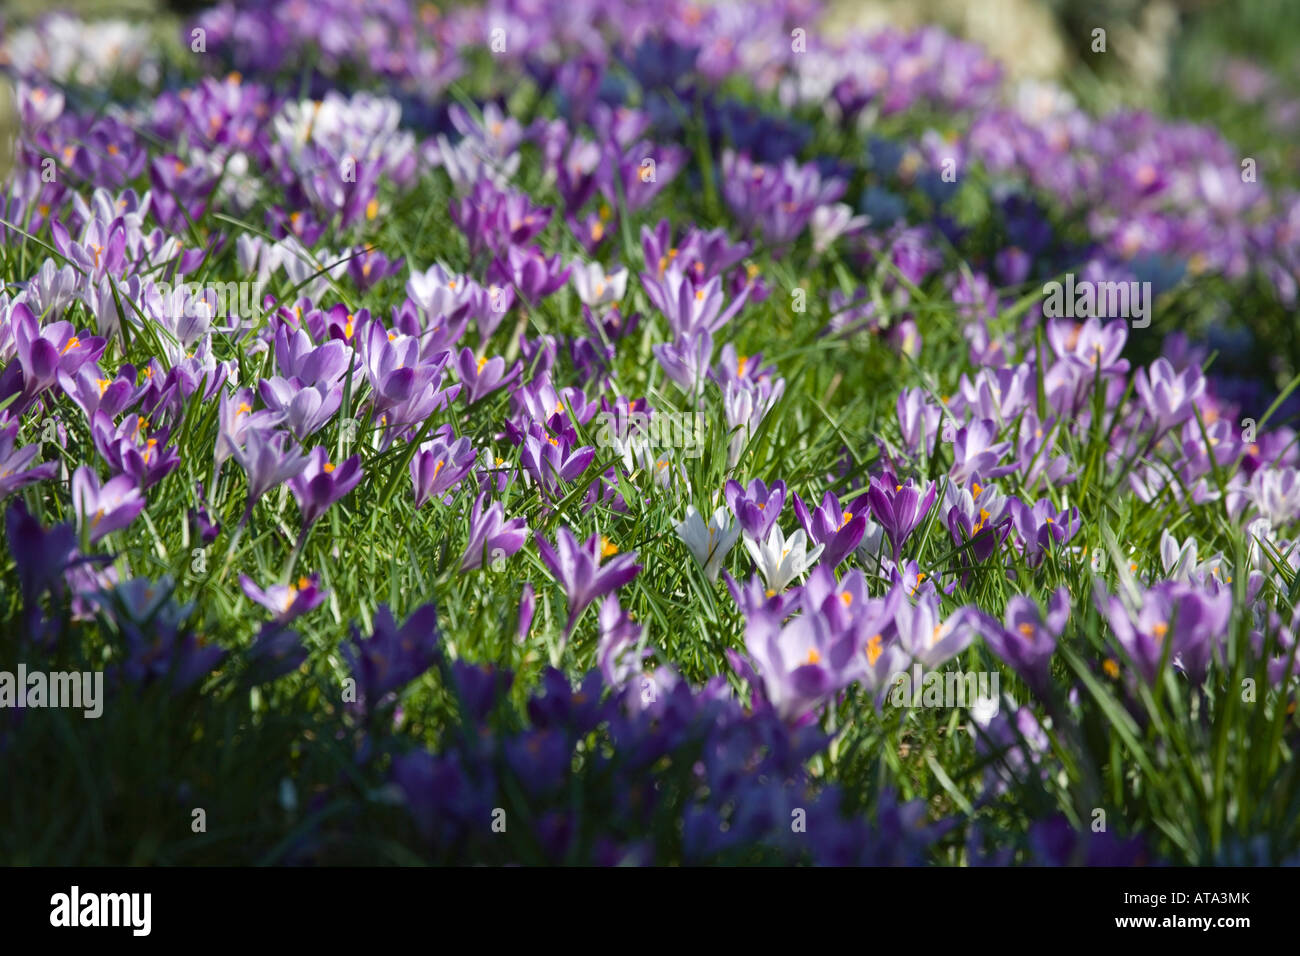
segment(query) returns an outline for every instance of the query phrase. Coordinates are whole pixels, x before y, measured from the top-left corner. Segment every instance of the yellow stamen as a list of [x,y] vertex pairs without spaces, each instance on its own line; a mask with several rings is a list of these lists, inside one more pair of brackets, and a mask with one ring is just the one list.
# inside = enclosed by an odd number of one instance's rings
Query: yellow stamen
[[875,634],[868,641],[864,650],[868,660],[869,665],[874,666],[877,661],[883,652],[882,643],[882,636],[879,634]]

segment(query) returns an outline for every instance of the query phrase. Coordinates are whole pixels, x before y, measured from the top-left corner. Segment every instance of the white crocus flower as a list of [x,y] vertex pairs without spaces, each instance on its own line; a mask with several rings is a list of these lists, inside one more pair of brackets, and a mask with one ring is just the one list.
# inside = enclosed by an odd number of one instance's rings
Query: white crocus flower
[[1163,529],[1160,538],[1160,554],[1165,573],[1171,579],[1187,581],[1197,564],[1198,545],[1194,537],[1190,537],[1180,544],[1174,536],[1167,529]]
[[607,274],[598,262],[585,263],[574,261],[572,272],[572,280],[581,301],[589,307],[596,307],[621,301],[626,291],[628,272],[626,268],[619,268]]
[[706,526],[700,513],[692,506],[688,506],[685,519],[675,525],[675,529],[699,563],[703,566],[709,583],[716,583],[723,562],[740,535],[740,525],[730,523],[728,510],[720,506],[714,513]]
[[744,543],[766,583],[769,590],[779,592],[811,566],[825,547],[820,544],[808,552],[806,535],[802,529],[798,530],[787,540],[779,527],[774,525],[765,542],[759,544],[746,534]]
[[814,210],[810,222],[814,253],[824,253],[840,237],[861,231],[869,224],[870,220],[868,216],[854,216],[852,208],[844,203],[818,205]]

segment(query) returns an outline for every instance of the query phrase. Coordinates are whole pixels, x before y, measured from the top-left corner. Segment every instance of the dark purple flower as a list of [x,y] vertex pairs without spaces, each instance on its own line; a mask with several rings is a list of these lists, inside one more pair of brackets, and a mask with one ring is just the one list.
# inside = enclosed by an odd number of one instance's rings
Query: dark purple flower
[[373,710],[387,694],[397,690],[426,671],[436,660],[441,639],[435,605],[427,604],[415,611],[402,626],[398,627],[387,605],[381,605],[375,612],[372,636],[363,641],[354,626],[350,641],[340,645],[340,652],[348,664],[356,681],[356,705],[367,712]]
[[769,488],[762,480],[754,479],[746,489],[732,478],[726,484],[724,492],[727,503],[746,534],[760,543],[765,541],[774,524],[778,521],[786,499],[787,489],[784,481],[777,481]]
[[821,506],[810,512],[797,494],[794,497],[794,510],[810,541],[825,546],[820,559],[827,568],[835,568],[856,548],[866,532],[868,503],[866,496],[857,497],[847,511],[841,507],[838,497],[829,491],[824,494]]
[[347,495],[361,481],[362,473],[359,455],[353,455],[338,466],[330,463],[326,449],[322,446],[316,446],[309,455],[306,465],[299,473],[288,480],[288,485],[301,511],[304,531],[312,526],[329,507]]
[[867,497],[872,513],[889,538],[893,549],[893,558],[896,563],[901,555],[902,545],[930,511],[936,496],[936,485],[928,482],[923,493],[909,479],[904,483],[899,483],[893,474],[887,472],[879,477],[872,477]]

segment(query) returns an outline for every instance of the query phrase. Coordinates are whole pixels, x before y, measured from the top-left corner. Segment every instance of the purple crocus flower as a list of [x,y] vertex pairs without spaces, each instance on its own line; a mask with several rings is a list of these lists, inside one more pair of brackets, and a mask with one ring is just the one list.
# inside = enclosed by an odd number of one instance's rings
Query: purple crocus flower
[[901,555],[902,545],[926,516],[934,502],[937,490],[935,484],[928,482],[923,493],[909,478],[905,483],[898,482],[892,473],[887,472],[879,477],[872,477],[867,497],[872,513],[890,540],[893,550],[893,558],[896,563]]
[[0,424],[0,501],[14,492],[33,483],[52,478],[58,473],[58,462],[49,462],[33,466],[33,462],[40,451],[40,445],[33,444],[14,449],[20,423],[14,421],[7,424]]
[[725,497],[728,505],[740,523],[744,532],[756,541],[763,543],[779,518],[786,499],[787,489],[784,481],[777,481],[769,488],[761,479],[755,479],[745,488],[732,478],[725,486]]
[[997,423],[991,420],[976,420],[957,431],[953,445],[954,464],[949,474],[954,483],[963,484],[974,478],[993,479],[1014,471],[1018,465],[997,467],[998,462],[1011,446],[1008,441],[995,442],[998,432]]
[[542,299],[560,289],[568,279],[570,270],[563,265],[562,257],[558,254],[548,259],[537,245],[524,249],[513,246],[508,250],[505,258],[496,257],[489,271],[489,277],[508,287],[513,286],[530,305],[535,305]]
[[521,593],[516,635],[517,640],[522,643],[526,640],[530,631],[535,611],[535,591],[531,582],[526,582]]
[[107,413],[100,410],[95,412],[91,422],[91,435],[97,451],[115,472],[127,474],[139,483],[142,490],[149,488],[176,468],[180,460],[178,450],[165,444],[170,430],[164,427],[149,433],[146,420],[134,414],[127,416],[115,429]]
[[1031,507],[1013,497],[1008,504],[1013,525],[1021,542],[1022,549],[1028,563],[1033,566],[1041,562],[1045,553],[1054,546],[1067,543],[1078,531],[1081,523],[1077,506],[1060,511],[1048,499],[1040,499]]
[[505,521],[503,506],[498,502],[493,502],[484,510],[484,505],[487,495],[485,491],[478,496],[471,511],[469,541],[461,563],[461,572],[481,567],[485,560],[491,562],[501,558],[510,557],[521,549],[526,541],[527,531],[526,521],[522,517]]
[[343,385],[305,385],[297,379],[286,379],[276,376],[269,379],[262,379],[259,384],[259,393],[268,407],[284,415],[285,423],[299,441],[303,441],[321,428],[331,419],[341,406],[343,395]]
[[912,659],[930,669],[935,669],[961,652],[972,642],[982,623],[981,615],[973,605],[962,607],[945,619],[941,616],[936,595],[932,592],[921,593],[914,607],[903,603],[895,617],[900,646],[911,655]]
[[423,443],[411,460],[409,468],[414,487],[415,505],[418,508],[431,499],[441,499],[464,479],[474,467],[476,455],[472,442],[467,436],[455,440],[450,425],[439,427],[431,439]]
[[1109,623],[1117,641],[1131,660],[1140,676],[1149,684],[1154,684],[1165,650],[1165,639],[1171,640],[1168,652],[1170,661],[1195,683],[1203,682],[1211,658],[1225,640],[1232,609],[1232,592],[1227,588],[1209,590],[1176,582],[1162,582],[1138,595],[1130,608],[1119,596],[1109,597],[1101,590],[1097,597],[1099,607]]
[[246,433],[244,446],[234,449],[232,456],[245,471],[248,482],[247,504],[240,525],[246,524],[256,502],[267,492],[300,473],[308,465],[308,458],[300,453],[287,432],[249,428]]
[[1178,374],[1166,358],[1162,357],[1155,360],[1149,370],[1139,369],[1134,379],[1134,388],[1145,410],[1154,422],[1158,431],[1163,432],[1193,418],[1195,405],[1205,390],[1205,380],[1198,367],[1188,367]]
[[867,498],[863,496],[856,499],[847,510],[842,509],[838,497],[829,491],[824,494],[822,505],[810,512],[798,495],[794,495],[794,510],[810,540],[825,547],[820,558],[825,566],[831,568],[838,566],[857,546],[865,534],[868,518],[863,512],[868,508]]
[[267,429],[283,420],[283,413],[275,410],[265,409],[253,412],[253,394],[251,389],[244,388],[231,393],[223,393],[219,401],[218,414],[218,430],[214,456],[215,462],[219,465],[234,454],[235,450],[243,446],[250,431],[258,431]]
[[[583,611],[594,601],[613,592],[633,579],[643,567],[635,563],[637,555],[636,551],[623,554],[604,537],[594,534],[580,545],[567,527],[560,526],[557,531],[555,547],[551,546],[539,533],[535,537],[541,558],[565,591],[569,609],[565,632],[567,638]],[[602,557],[613,558],[602,567]]]
[[303,576],[294,584],[269,586],[264,589],[260,587],[248,576],[240,574],[240,584],[244,594],[250,599],[273,613],[278,623],[285,624],[317,607],[323,603],[329,591],[319,589],[319,575]]
[[472,405],[492,392],[510,383],[522,370],[522,363],[517,360],[507,373],[504,358],[500,356],[475,358],[472,349],[463,348],[458,357],[456,367],[461,380],[467,391],[468,404]]
[[101,486],[97,474],[88,466],[82,465],[74,473],[72,479],[72,498],[80,529],[87,530],[92,544],[111,532],[127,527],[138,516],[145,506],[135,479],[127,475],[119,475]]
[[353,358],[353,351],[343,340],[333,339],[318,347],[314,346],[309,336],[301,329],[292,329],[288,324],[282,323],[277,326],[275,334],[275,351],[276,363],[282,377],[310,385],[333,385],[343,379]]
[[851,682],[859,665],[856,642],[851,632],[836,633],[824,617],[813,614],[800,614],[784,625],[778,615],[761,612],[748,617],[745,634],[746,648],[755,663],[764,698],[782,720],[793,725],[805,723],[835,694]]
[[566,432],[562,431],[557,437],[551,436],[541,426],[533,425],[524,438],[520,459],[520,464],[534,481],[549,495],[555,495],[561,492],[564,485],[582,475],[595,457],[596,450],[594,446],[574,446]]
[[359,455],[354,455],[338,466],[330,463],[326,449],[322,446],[318,446],[309,453],[306,464],[299,473],[288,479],[288,486],[296,501],[302,515],[304,532],[313,525],[328,508],[351,492],[361,480],[362,472]]
[[60,369],[58,373],[59,384],[89,418],[93,418],[96,411],[102,410],[111,418],[116,416],[129,405],[136,391],[134,383],[136,375],[134,366],[126,365],[119,369],[115,377],[109,378],[95,362],[87,362],[71,374]]
[[356,679],[357,707],[366,712],[372,712],[385,696],[397,690],[426,671],[436,661],[441,638],[435,605],[427,604],[415,611],[401,627],[397,625],[388,607],[382,604],[375,612],[372,636],[363,642],[354,626],[350,641],[341,644],[340,651]]
[[748,297],[748,289],[735,297],[729,306],[723,308],[724,302],[721,275],[698,284],[694,279],[675,265],[670,266],[661,281],[643,281],[645,289],[652,302],[667,318],[675,337],[682,338],[691,337],[703,330],[715,334],[740,311]]
[[602,602],[599,609],[600,636],[597,649],[597,657],[602,675],[609,688],[617,689],[642,672],[644,659],[651,653],[648,648],[637,654],[636,648],[641,637],[642,627],[634,622],[630,615],[621,608],[617,594],[610,594]]
[[1028,597],[1017,595],[1008,600],[1005,611],[1005,627],[999,627],[994,619],[984,617],[981,622],[981,630],[986,644],[997,657],[1017,672],[1035,694],[1046,697],[1050,686],[1049,663],[1070,613],[1071,605],[1068,589],[1062,587],[1052,595],[1045,620],[1040,614],[1038,606]]
[[[84,332],[77,333],[70,322],[61,321],[42,326],[24,302],[12,307],[9,318],[17,359],[0,378],[0,399],[15,393],[21,394],[16,411],[24,411],[39,394],[56,384],[60,372],[75,373],[83,364],[97,360],[104,349],[105,339]],[[14,379],[21,374],[20,384]]]
[[42,593],[51,588],[61,588],[64,573],[78,561],[76,535],[71,523],[62,523],[45,530],[38,519],[28,512],[26,505],[21,498],[15,500],[6,510],[5,523],[8,544],[12,554],[22,554],[22,559],[16,565],[24,607],[35,614],[35,603]]

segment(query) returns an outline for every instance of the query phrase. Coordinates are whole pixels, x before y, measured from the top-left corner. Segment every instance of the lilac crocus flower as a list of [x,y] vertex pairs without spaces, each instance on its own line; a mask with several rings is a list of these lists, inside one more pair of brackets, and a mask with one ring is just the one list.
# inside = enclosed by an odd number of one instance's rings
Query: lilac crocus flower
[[568,279],[570,270],[564,267],[560,255],[547,258],[539,247],[533,246],[526,249],[513,246],[508,250],[505,258],[496,257],[489,271],[490,278],[516,290],[531,305],[535,305],[542,299],[560,289]]
[[472,442],[467,436],[456,440],[449,426],[442,426],[429,441],[424,442],[411,460],[409,468],[414,488],[415,504],[418,508],[431,499],[440,499],[463,480],[473,468],[476,456]]
[[360,455],[354,455],[338,466],[330,463],[326,449],[322,446],[318,446],[309,453],[307,462],[301,471],[288,480],[288,486],[300,509],[304,532],[312,526],[328,508],[351,492],[362,479]]
[[300,473],[308,465],[308,458],[300,453],[287,432],[252,428],[247,430],[244,445],[234,449],[232,456],[245,471],[248,481],[248,494],[246,508],[240,524],[246,524],[256,502],[267,492]]
[[472,405],[492,392],[510,383],[522,370],[522,363],[517,360],[507,373],[505,366],[505,359],[500,356],[475,358],[472,350],[464,347],[457,358],[456,368],[462,382],[465,386],[468,404]]
[[679,339],[670,344],[657,344],[652,347],[652,351],[667,377],[690,395],[698,392],[708,372],[713,350],[713,338],[706,330],[693,336]]
[[[557,531],[554,548],[539,533],[535,537],[541,558],[565,591],[569,609],[565,632],[566,636],[571,632],[581,614],[593,601],[613,592],[633,579],[643,567],[636,562],[637,552],[622,554],[606,538],[593,534],[586,542],[579,544],[568,528],[561,526]],[[602,557],[612,557],[611,561],[601,566]]]
[[721,275],[699,284],[675,265],[669,267],[662,280],[658,281],[642,276],[645,290],[653,305],[665,315],[676,338],[690,338],[703,331],[715,334],[744,306],[749,291],[741,292],[725,310]]
[[920,595],[915,606],[902,605],[896,614],[895,621],[901,647],[909,653],[913,660],[930,669],[935,669],[961,652],[972,642],[983,621],[978,611],[973,605],[962,607],[945,619],[941,616],[936,595],[931,591]]
[[259,384],[259,393],[268,407],[284,415],[285,423],[299,441],[303,441],[324,426],[336,413],[341,405],[343,396],[343,385],[305,385],[297,379],[286,379],[276,376],[269,379],[262,379]]
[[950,472],[951,480],[958,484],[964,484],[973,478],[994,479],[1016,470],[1017,464],[999,468],[997,464],[1011,446],[1008,441],[995,442],[998,432],[997,423],[991,420],[976,420],[957,431],[953,446],[954,464]]
[[1198,367],[1190,367],[1177,374],[1168,360],[1162,357],[1155,360],[1150,369],[1139,369],[1134,379],[1134,388],[1145,410],[1154,422],[1158,431],[1163,432],[1193,418],[1195,404],[1205,390],[1205,380]]
[[58,462],[49,462],[33,466],[32,463],[41,450],[37,443],[15,449],[15,443],[20,423],[14,421],[7,424],[0,424],[0,501],[14,492],[33,483],[52,478],[58,473]]
[[872,477],[867,497],[872,513],[891,542],[894,562],[898,561],[904,543],[929,512],[935,500],[937,489],[933,483],[927,483],[923,493],[909,478],[905,483],[899,483],[893,474],[887,472],[879,477]]
[[935,445],[943,412],[937,403],[932,402],[924,388],[909,388],[901,391],[897,401],[896,410],[905,449],[912,454],[930,453]]
[[101,486],[98,477],[89,466],[82,465],[74,473],[72,479],[72,497],[80,528],[87,530],[92,544],[109,533],[129,526],[146,506],[135,480],[127,475],[119,475]]
[[850,683],[857,665],[857,647],[851,632],[835,633],[826,619],[818,615],[802,614],[783,624],[779,616],[769,613],[758,613],[748,617],[745,634],[746,648],[755,663],[764,697],[782,720],[795,725],[807,722],[832,696]]
[[1063,510],[1057,509],[1048,499],[1040,499],[1031,507],[1013,497],[1008,504],[1011,517],[1027,561],[1032,566],[1041,562],[1046,551],[1057,545],[1065,544],[1078,532],[1081,523],[1077,506]]
[[1203,681],[1210,661],[1226,638],[1228,622],[1232,611],[1232,593],[1227,587],[1210,590],[1174,582],[1163,582],[1139,594],[1131,609],[1119,596],[1109,597],[1099,590],[1097,598],[1100,609],[1109,623],[1117,641],[1132,661],[1140,676],[1149,684],[1154,684],[1165,650],[1165,639],[1171,640],[1168,652],[1171,663],[1196,683]]
[[1005,611],[1005,627],[998,627],[996,621],[990,618],[981,619],[981,630],[985,643],[996,656],[1018,673],[1035,694],[1046,696],[1050,686],[1049,663],[1071,610],[1069,590],[1063,587],[1052,595],[1045,620],[1040,614],[1038,606],[1028,597],[1017,595],[1008,600]]
[[644,658],[651,653],[648,648],[637,654],[636,649],[641,637],[642,627],[634,622],[630,615],[621,608],[617,594],[611,594],[602,601],[599,610],[600,636],[597,648],[597,656],[602,676],[609,687],[615,689],[620,688],[641,672]]
[[751,480],[747,488],[731,478],[725,486],[726,502],[738,520],[743,531],[757,542],[765,541],[772,528],[778,521],[786,499],[787,489],[784,481],[776,481],[770,488],[760,479]]
[[285,624],[321,605],[329,592],[319,588],[319,575],[303,576],[294,584],[269,586],[264,589],[260,587],[248,575],[240,574],[240,584],[244,594],[251,600],[272,612],[277,623]]
[[527,534],[527,525],[525,519],[517,518],[505,521],[503,506],[498,502],[492,502],[485,510],[484,506],[487,496],[484,491],[478,496],[471,510],[469,540],[460,568],[462,572],[481,567],[485,560],[491,561],[512,556],[524,546]]

